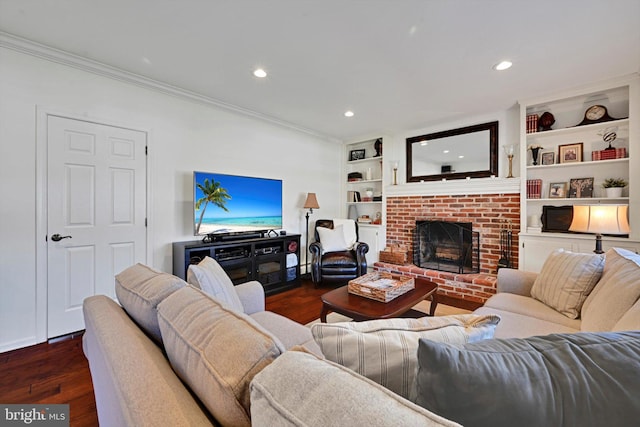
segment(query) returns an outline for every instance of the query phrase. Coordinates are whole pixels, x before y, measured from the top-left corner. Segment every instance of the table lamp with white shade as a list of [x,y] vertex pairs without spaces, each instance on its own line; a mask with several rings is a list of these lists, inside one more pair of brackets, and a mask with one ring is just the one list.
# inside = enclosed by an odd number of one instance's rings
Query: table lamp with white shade
[[588,233],[594,233],[596,236],[596,247],[594,252],[598,254],[605,253],[602,249],[602,234],[619,235],[629,234],[630,230],[628,219],[628,205],[602,204],[596,205],[573,205],[573,218],[570,226],[569,231]]

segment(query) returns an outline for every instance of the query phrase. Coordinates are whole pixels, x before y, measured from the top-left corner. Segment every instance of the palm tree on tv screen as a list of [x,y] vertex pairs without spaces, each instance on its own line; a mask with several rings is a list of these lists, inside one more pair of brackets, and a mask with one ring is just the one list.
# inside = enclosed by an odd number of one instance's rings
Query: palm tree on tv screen
[[209,203],[211,203],[228,212],[226,205],[227,200],[231,199],[231,197],[227,192],[227,190],[222,187],[220,183],[212,179],[211,182],[207,177],[202,184],[198,183],[197,187],[202,191],[204,196],[196,201],[196,211],[204,202],[204,206],[200,214],[199,220],[196,227],[196,234],[199,234],[199,232],[205,211]]

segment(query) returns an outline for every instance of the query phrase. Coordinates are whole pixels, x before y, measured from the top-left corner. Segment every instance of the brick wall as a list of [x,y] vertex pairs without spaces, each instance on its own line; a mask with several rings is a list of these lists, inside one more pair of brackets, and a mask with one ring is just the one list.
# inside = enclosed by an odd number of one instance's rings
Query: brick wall
[[[402,244],[410,248],[409,263],[413,260],[412,246],[415,220],[437,220],[459,222],[472,222],[474,231],[480,232],[480,274],[483,275],[482,289],[477,289],[473,278],[453,278],[451,273],[447,273],[447,293],[455,297],[482,302],[495,291],[495,281],[487,280],[486,276],[495,275],[500,254],[500,231],[505,225],[506,221],[510,221],[513,231],[513,243],[511,248],[512,264],[515,269],[518,265],[518,231],[520,227],[520,197],[518,193],[511,194],[492,194],[453,196],[395,196],[387,198],[387,244]],[[407,266],[412,275],[429,275],[428,270],[417,271],[415,266]],[[444,287],[439,293],[444,293]],[[435,272],[439,276],[441,272]]]

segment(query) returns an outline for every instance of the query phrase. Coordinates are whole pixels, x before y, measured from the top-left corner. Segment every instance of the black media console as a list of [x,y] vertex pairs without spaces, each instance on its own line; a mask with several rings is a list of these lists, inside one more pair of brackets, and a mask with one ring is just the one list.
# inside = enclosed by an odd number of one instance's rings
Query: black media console
[[216,259],[229,276],[234,284],[238,284],[253,280],[260,281],[265,290],[265,294],[269,295],[299,286],[300,282],[300,234],[290,234],[276,237],[261,237],[244,239],[240,238],[205,243],[200,240],[196,241],[173,242],[173,274],[186,280],[186,272],[190,264],[196,264],[206,256]]

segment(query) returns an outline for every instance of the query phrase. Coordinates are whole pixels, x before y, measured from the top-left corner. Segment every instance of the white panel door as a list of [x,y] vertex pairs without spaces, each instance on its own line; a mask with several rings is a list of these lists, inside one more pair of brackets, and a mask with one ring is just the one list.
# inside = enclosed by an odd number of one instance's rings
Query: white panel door
[[47,229],[48,239],[47,262],[47,336],[51,338],[84,329],[82,303],[87,296],[102,294],[115,298],[114,275],[137,262],[144,262],[146,257],[146,133],[138,131],[50,115],[47,119],[48,172],[47,177]]

